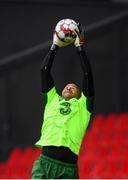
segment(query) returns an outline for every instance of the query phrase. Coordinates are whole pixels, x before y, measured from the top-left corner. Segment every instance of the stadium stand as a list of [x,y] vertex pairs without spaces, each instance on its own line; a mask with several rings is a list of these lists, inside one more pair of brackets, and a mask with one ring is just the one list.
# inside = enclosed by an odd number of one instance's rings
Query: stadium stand
[[[81,148],[78,162],[80,179],[87,178],[128,178],[128,164],[127,153],[128,143],[127,139],[128,135],[128,113],[123,113],[121,114],[110,114],[106,116],[100,114],[94,117],[93,121],[87,131],[86,135],[83,140]],[[31,170],[34,161],[41,153],[40,149],[31,147],[21,148],[16,146],[11,152],[7,161],[0,164],[0,178],[30,178]]]

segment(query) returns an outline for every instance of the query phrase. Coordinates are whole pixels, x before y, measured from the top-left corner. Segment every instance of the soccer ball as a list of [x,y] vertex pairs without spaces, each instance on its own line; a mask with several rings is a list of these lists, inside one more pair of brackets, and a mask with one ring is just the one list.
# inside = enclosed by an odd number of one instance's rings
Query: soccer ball
[[76,31],[77,32],[79,32],[78,26],[78,22],[77,24],[74,20],[70,19],[62,19],[62,20],[58,22],[55,28],[55,32],[58,38],[62,41],[68,43],[70,43],[74,41],[77,35]]

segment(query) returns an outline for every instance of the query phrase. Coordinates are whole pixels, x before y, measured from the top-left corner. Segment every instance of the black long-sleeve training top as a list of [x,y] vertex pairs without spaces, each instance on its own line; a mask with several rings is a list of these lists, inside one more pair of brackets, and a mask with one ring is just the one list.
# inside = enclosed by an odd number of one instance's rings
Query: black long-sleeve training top
[[[81,65],[83,72],[83,77],[82,90],[84,95],[86,96],[87,100],[87,109],[91,112],[92,112],[94,104],[94,88],[92,72],[90,63],[88,59],[85,51],[83,46],[79,46],[81,47],[77,47],[77,52],[79,56],[81,64]],[[42,93],[47,93],[54,85],[54,81],[51,75],[51,69],[53,62],[54,58],[56,54],[59,49],[60,48],[56,45],[52,45],[48,53],[45,57],[42,63],[41,68],[41,79],[42,89]]]
[[[91,66],[86,54],[84,47],[78,47],[77,50],[80,60],[83,72],[83,81],[82,88],[83,92],[87,99],[87,107],[88,111],[92,112],[93,109],[94,93],[93,79],[92,75]],[[42,63],[41,68],[41,79],[42,89],[42,93],[46,94],[53,86],[54,88],[54,83],[53,79],[51,75],[51,69],[53,62],[54,58],[56,54],[59,49],[59,47],[55,45],[52,45],[51,48],[48,53],[45,57]],[[44,147],[43,148],[43,154],[52,158],[65,162],[73,164],[75,163],[76,164],[78,159],[77,155],[72,152],[69,148],[61,146],[62,147],[50,146],[46,146]]]

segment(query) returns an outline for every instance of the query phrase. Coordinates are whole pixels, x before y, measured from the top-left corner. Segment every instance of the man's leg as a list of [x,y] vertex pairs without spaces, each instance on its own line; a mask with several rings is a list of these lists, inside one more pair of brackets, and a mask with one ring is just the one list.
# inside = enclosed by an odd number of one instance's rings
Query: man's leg
[[34,163],[32,170],[32,171],[31,179],[46,179],[45,174],[44,167],[42,165],[42,160],[41,155]]

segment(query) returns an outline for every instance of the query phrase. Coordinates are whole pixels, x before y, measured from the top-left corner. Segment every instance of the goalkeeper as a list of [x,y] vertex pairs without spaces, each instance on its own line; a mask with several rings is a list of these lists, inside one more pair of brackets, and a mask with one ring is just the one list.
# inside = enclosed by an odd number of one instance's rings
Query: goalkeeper
[[61,95],[58,94],[55,89],[53,79],[50,73],[54,58],[59,48],[70,44],[62,42],[54,33],[53,43],[49,51],[42,64],[41,70],[42,84],[42,94],[45,98],[46,101],[42,127],[41,130],[41,136],[39,140],[36,145],[42,148],[42,153],[39,158],[35,161],[32,170],[32,179],[78,179],[78,168],[77,164],[79,152],[82,140],[89,122],[93,107],[94,92],[93,81],[90,63],[87,58],[86,53],[84,49],[83,32],[82,26],[79,26],[80,33],[76,32],[77,35],[75,39],[74,44],[78,52],[83,72],[83,83],[82,92],[77,85],[72,82],[66,85],[62,91]]

